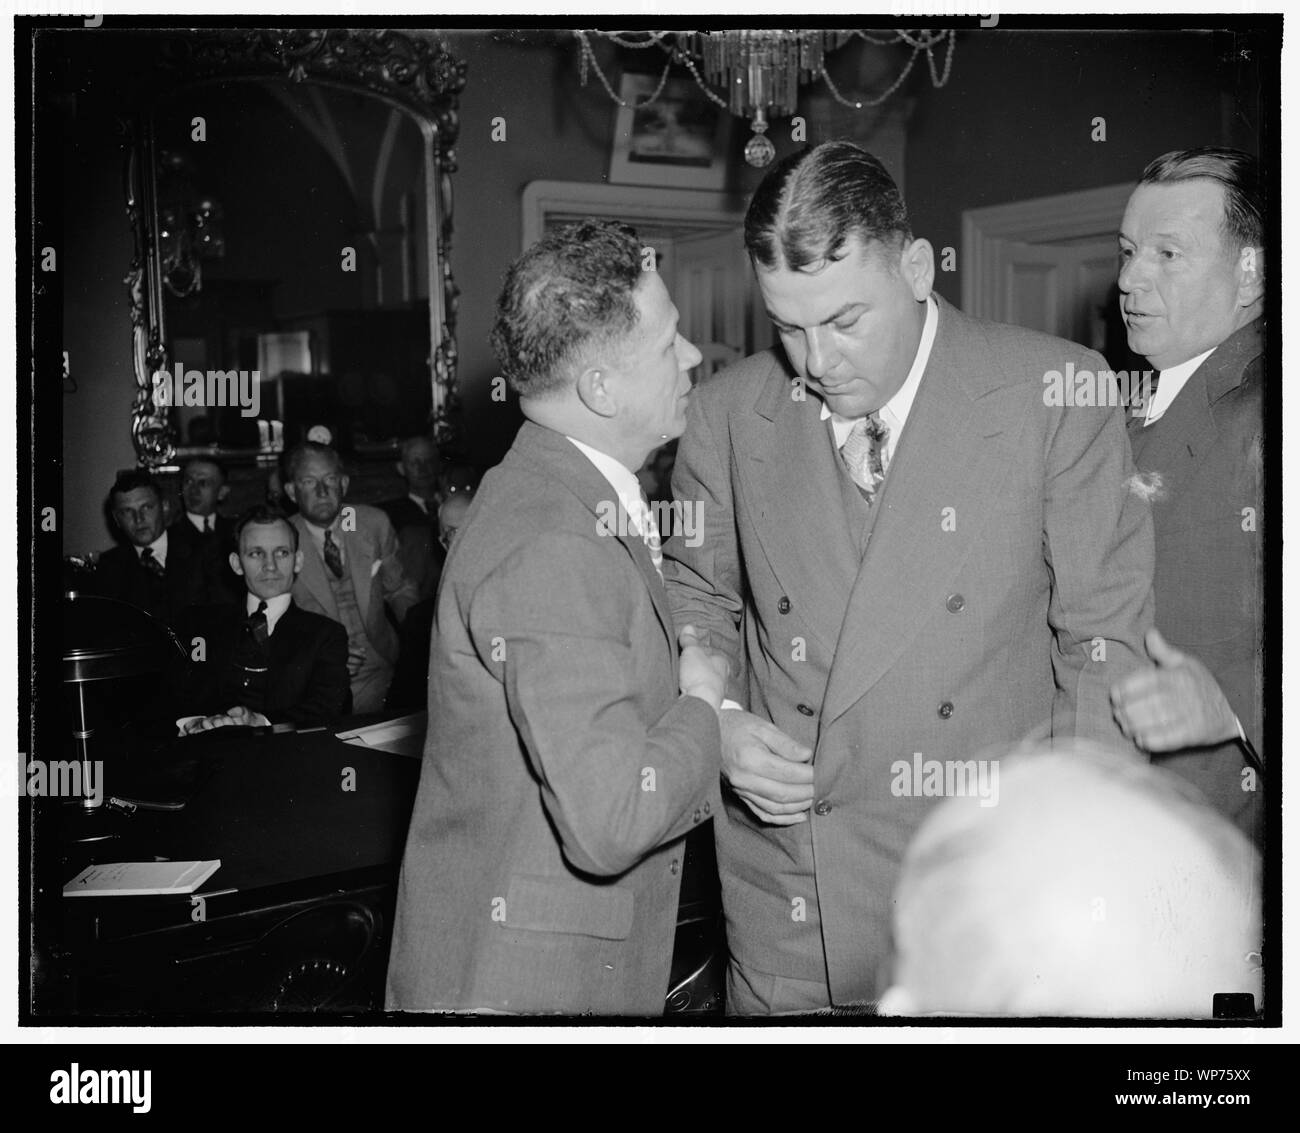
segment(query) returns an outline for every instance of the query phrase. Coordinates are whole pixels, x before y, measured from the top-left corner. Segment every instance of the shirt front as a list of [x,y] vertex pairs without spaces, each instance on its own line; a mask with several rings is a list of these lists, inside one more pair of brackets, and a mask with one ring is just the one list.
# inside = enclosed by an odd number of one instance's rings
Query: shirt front
[[254,614],[263,600],[267,604],[266,614],[268,637],[274,634],[277,623],[287,610],[291,602],[291,594],[287,592],[273,598],[262,600],[250,592],[246,594],[246,614],[250,616]]
[[[165,567],[168,547],[168,537],[165,528],[159,538],[149,545],[153,558]],[[132,544],[138,560],[143,556],[145,548]]]
[[215,529],[215,515],[203,516],[187,511],[185,513],[186,517],[199,533],[204,533]]
[[1160,419],[1169,408],[1176,397],[1197,369],[1213,352],[1215,348],[1170,368],[1160,371],[1159,379],[1144,421],[1144,427],[1150,426]]
[[415,503],[426,516],[429,514],[428,506],[423,498],[414,493],[408,493],[409,498]]
[[344,542],[340,536],[338,516],[327,528],[320,527],[308,520],[303,520],[309,535],[317,552],[324,562],[325,533],[327,529],[334,533],[333,542],[338,549],[341,563],[346,565],[347,557],[344,548]]
[[[937,333],[938,309],[934,298],[929,296],[923,330],[913,362],[907,377],[901,387],[879,410],[880,419],[888,429],[888,438],[881,452],[882,465],[887,469],[897,446],[930,356]],[[830,419],[837,449],[842,447],[859,418],[847,418],[834,413],[823,400],[820,420]]]

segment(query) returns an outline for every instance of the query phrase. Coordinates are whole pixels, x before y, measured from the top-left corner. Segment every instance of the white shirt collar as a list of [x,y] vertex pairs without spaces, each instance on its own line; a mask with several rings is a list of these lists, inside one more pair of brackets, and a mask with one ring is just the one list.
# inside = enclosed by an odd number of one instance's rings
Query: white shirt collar
[[1144,427],[1155,423],[1169,408],[1175,398],[1196,370],[1213,352],[1217,347],[1184,362],[1159,372],[1159,379],[1144,421]]
[[[159,538],[149,545],[153,553],[153,557],[165,567],[168,547],[167,532],[165,528]],[[132,544],[138,559],[142,556],[144,548]]]
[[186,511],[185,513],[186,517],[201,534],[208,530],[207,525],[208,520],[212,518],[214,530],[215,528],[215,516],[202,516]]
[[[927,300],[927,310],[922,333],[915,356],[907,377],[899,389],[880,410],[880,418],[889,431],[882,458],[886,466],[892,457],[904,427],[930,356],[937,333],[938,307],[932,295]],[[832,411],[823,400],[820,420],[830,418],[837,447],[842,447],[858,418],[843,418]]]
[[423,498],[414,493],[408,493],[409,497],[420,509],[425,515],[429,514],[428,506],[427,505]]
[[339,526],[339,515],[334,520],[324,528],[304,518],[303,522],[316,549],[323,555],[325,536],[327,530],[333,531],[335,535],[334,541],[343,557],[343,541],[340,537],[341,533]]
[[640,484],[635,474],[619,461],[609,455],[566,435],[567,439],[588,458],[616,492],[624,510],[639,533],[644,535],[639,522],[643,507]]
[[[287,592],[273,598],[265,600],[267,604],[266,614],[268,627],[268,637],[274,633],[276,625],[291,603],[291,594]],[[251,615],[256,612],[259,604],[264,601],[249,591],[246,595],[246,614]]]

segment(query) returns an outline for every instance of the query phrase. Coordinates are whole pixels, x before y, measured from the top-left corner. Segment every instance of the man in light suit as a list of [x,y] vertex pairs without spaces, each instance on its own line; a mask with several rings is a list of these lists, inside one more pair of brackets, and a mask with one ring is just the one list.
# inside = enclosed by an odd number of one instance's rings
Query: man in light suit
[[440,592],[430,663],[428,740],[399,886],[387,999],[390,1009],[657,1016],[665,1010],[686,834],[716,812],[719,802],[718,717],[727,664],[696,644],[692,629],[675,633],[661,575],[658,529],[638,490],[634,471],[665,436],[681,434],[697,351],[677,333],[677,313],[657,273],[643,270],[642,246],[623,225],[584,223],[549,233],[508,271],[492,341],[527,420],[502,464],[488,473],[450,552]]
[[699,626],[734,662],[723,726],[724,811],[715,824],[730,952],[728,1010],[740,1013],[796,1012],[875,1002],[888,984],[890,894],[910,835],[974,752],[1029,735],[1081,735],[1124,743],[1110,710],[1109,685],[1138,666],[1150,613],[1152,542],[1149,508],[1131,489],[1132,464],[1119,408],[1061,407],[1049,395],[1052,372],[1101,368],[1102,359],[1077,345],[1026,330],[970,319],[931,293],[934,265],[930,243],[912,237],[902,199],[883,165],[852,143],[828,143],[786,160],[760,186],[748,210],[744,238],[782,347],[745,359],[696,389],[672,482],[677,503],[702,509],[703,538],[667,544],[665,573],[677,622]]
[[1263,751],[1263,532],[1264,257],[1260,176],[1256,159],[1238,150],[1207,147],[1165,154],[1148,165],[1127,207],[1119,234],[1121,304],[1131,347],[1160,372],[1149,406],[1135,407],[1128,424],[1133,454],[1154,515],[1156,621],[1147,641],[1154,664],[1117,685],[1114,694],[1117,716],[1128,733],[1160,763],[1194,783],[1213,805],[1262,845],[1263,811],[1258,752]]
[[334,448],[306,441],[291,452],[286,461],[289,480],[285,489],[300,511],[290,519],[299,532],[303,563],[292,589],[293,601],[306,611],[323,614],[341,623],[347,632],[353,712],[361,714],[381,711],[398,655],[398,638],[385,610],[388,606],[399,623],[418,599],[415,585],[403,573],[392,525],[380,509],[363,505],[343,505],[350,481]]

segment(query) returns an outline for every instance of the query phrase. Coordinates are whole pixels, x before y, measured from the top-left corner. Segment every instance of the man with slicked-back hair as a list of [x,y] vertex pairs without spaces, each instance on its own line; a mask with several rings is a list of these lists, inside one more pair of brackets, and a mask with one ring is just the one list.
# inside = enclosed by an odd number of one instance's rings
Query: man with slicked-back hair
[[1060,406],[1047,394],[1052,372],[1100,370],[1104,360],[1078,345],[1028,330],[971,319],[932,293],[934,250],[913,235],[901,196],[882,163],[854,144],[834,141],[796,155],[774,168],[755,193],[746,218],[745,243],[781,346],[743,360],[697,388],[674,468],[673,496],[702,509],[703,537],[668,542],[666,572],[676,620],[697,626],[732,659],[728,708],[722,712],[724,807],[715,824],[730,954],[729,1011],[779,1014],[875,1003],[888,983],[891,895],[904,848],[949,777],[900,773],[899,767],[946,768],[986,745],[1033,736],[1083,736],[1124,743],[1109,706],[1109,687],[1144,661],[1142,637],[1151,617],[1152,534],[1148,504],[1131,491],[1132,462],[1119,407]]

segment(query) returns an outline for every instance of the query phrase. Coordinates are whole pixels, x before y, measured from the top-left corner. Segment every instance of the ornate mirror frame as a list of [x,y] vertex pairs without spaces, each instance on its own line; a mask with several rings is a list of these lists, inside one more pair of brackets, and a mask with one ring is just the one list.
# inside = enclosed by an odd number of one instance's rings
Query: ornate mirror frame
[[[127,211],[134,238],[132,262],[126,279],[132,325],[135,390],[130,426],[139,467],[156,468],[190,453],[179,445],[165,410],[154,403],[153,374],[169,367],[158,238],[158,212],[153,107],[169,97],[214,82],[275,79],[312,83],[373,96],[411,115],[421,131],[425,172],[433,431],[440,443],[454,439],[457,408],[455,327],[458,292],[449,263],[453,226],[451,175],[455,172],[459,93],[465,85],[466,64],[453,58],[445,44],[433,38],[380,29],[194,30],[160,37],[158,65],[133,99],[125,177]],[[245,455],[205,447],[202,452],[218,455]]]

